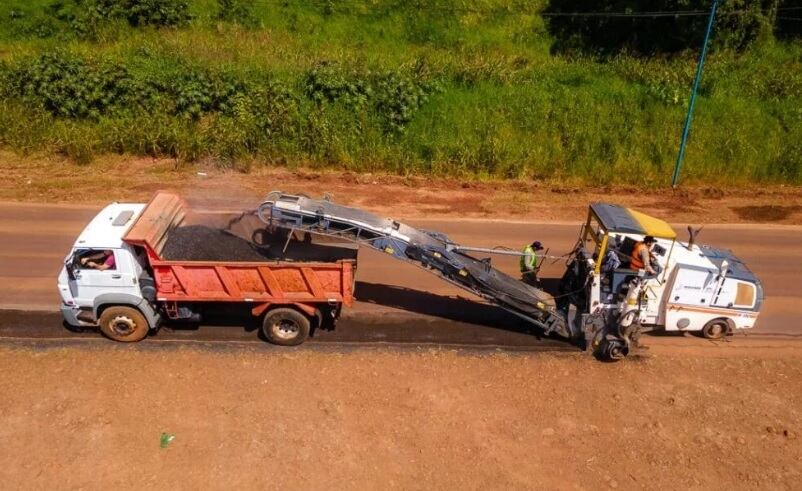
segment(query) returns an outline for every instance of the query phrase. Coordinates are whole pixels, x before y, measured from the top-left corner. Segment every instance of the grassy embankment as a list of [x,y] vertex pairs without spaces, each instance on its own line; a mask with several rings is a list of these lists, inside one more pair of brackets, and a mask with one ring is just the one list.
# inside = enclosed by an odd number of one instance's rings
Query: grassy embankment
[[[109,152],[174,156],[184,161],[213,156],[223,165],[245,169],[260,162],[367,171],[488,177],[550,179],[580,183],[666,184],[674,160],[695,63],[695,53],[664,60],[621,57],[604,62],[551,55],[545,22],[537,13],[542,5],[500,0],[477,2],[436,1],[437,9],[420,2],[278,2],[258,0],[251,19],[219,20],[217,0],[190,1],[192,19],[175,28],[136,27],[121,19],[96,21],[89,30],[62,14],[60,21],[46,10],[47,0],[10,0],[0,5],[0,145],[21,152],[61,152],[80,163]],[[709,58],[684,167],[686,181],[739,185],[752,181],[802,184],[802,45],[767,40],[740,54],[715,49]]]

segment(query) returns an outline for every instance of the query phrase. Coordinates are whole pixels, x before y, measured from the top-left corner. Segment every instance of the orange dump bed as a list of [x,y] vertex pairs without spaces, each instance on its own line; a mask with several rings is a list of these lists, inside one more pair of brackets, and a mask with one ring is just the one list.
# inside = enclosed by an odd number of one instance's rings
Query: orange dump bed
[[349,306],[353,303],[353,260],[343,260],[334,263],[218,263],[165,261],[152,264],[157,288],[157,298],[161,301],[207,301],[270,303],[343,303]]
[[355,260],[345,259],[332,262],[288,262],[267,260],[255,262],[165,260],[160,256],[171,230],[181,225],[186,215],[186,206],[183,200],[175,194],[159,193],[150,202],[124,238],[125,242],[142,247],[146,250],[156,284],[158,301],[172,302],[253,302],[255,311],[276,304],[292,304],[307,310],[320,303],[332,305],[343,303],[348,306],[352,305]]

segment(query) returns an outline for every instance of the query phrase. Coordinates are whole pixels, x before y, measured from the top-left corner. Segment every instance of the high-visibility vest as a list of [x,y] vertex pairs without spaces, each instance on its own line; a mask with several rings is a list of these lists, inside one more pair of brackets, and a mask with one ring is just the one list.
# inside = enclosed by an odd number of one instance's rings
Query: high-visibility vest
[[533,249],[531,245],[527,245],[523,250],[523,254],[520,258],[520,270],[522,273],[535,270],[537,265],[537,261],[538,259],[534,249]]
[[645,269],[645,265],[641,257],[643,249],[648,247],[645,243],[641,241],[636,243],[633,249],[630,259],[630,269],[634,269],[637,270],[641,269]]

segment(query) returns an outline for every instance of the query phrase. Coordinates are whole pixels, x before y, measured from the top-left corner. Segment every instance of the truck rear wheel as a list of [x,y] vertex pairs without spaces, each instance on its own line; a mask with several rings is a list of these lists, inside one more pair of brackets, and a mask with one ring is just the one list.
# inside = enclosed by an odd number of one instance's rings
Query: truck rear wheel
[[286,346],[292,346],[301,344],[308,338],[310,330],[310,321],[308,317],[301,313],[291,308],[278,308],[268,312],[265,316],[262,329],[263,333],[269,342],[279,345]]
[[146,337],[150,327],[141,312],[134,308],[122,306],[113,306],[105,309],[102,313],[99,320],[99,324],[101,332],[111,339],[122,342],[136,342]]

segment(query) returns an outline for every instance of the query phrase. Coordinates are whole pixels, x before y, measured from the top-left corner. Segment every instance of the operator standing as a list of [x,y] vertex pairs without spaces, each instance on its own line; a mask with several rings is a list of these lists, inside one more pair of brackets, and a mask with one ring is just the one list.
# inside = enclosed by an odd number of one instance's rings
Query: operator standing
[[630,268],[636,270],[644,269],[648,275],[655,276],[659,274],[659,265],[653,263],[653,257],[651,250],[656,242],[654,236],[646,235],[643,240],[636,243],[633,249],[630,259]]
[[522,281],[532,286],[538,286],[539,282],[537,277],[539,258],[536,252],[544,249],[540,241],[534,241],[533,243],[526,246],[523,250],[520,260],[520,269],[522,277]]

